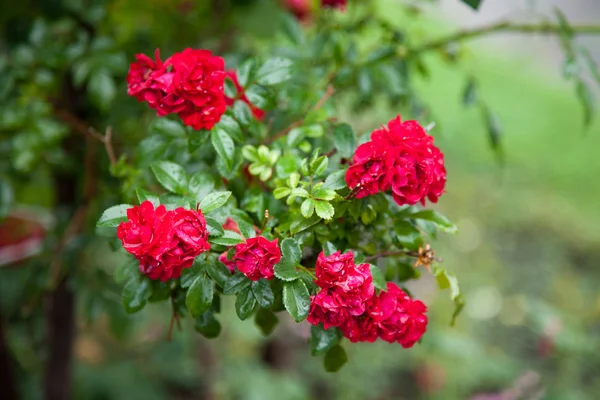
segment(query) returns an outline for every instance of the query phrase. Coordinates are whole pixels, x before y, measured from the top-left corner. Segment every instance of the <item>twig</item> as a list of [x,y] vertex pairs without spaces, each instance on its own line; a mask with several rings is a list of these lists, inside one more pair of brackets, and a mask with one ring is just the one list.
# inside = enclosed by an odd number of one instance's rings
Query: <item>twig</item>
[[396,256],[407,255],[413,257],[417,257],[420,255],[416,252],[412,251],[384,251],[384,252],[374,255],[366,257],[365,260],[366,262],[377,259],[377,258],[388,257],[392,257]]
[[112,135],[113,131],[111,126],[107,126],[105,134],[103,138],[103,142],[108,156],[112,166],[116,165],[117,161],[114,150],[112,144]]
[[[444,47],[451,43],[465,40],[493,33],[528,33],[551,34],[559,34],[563,28],[559,25],[546,22],[538,24],[514,24],[508,21],[500,21],[490,25],[461,31],[440,39],[434,40],[419,46],[411,50],[412,53],[420,53]],[[576,25],[570,27],[570,31],[575,35],[591,35],[600,34],[600,25]]]

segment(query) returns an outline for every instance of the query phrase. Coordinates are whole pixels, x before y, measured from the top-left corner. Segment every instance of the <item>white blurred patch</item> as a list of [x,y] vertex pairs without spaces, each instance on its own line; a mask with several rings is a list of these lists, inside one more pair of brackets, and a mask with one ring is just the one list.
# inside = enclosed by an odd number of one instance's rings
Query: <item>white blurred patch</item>
[[502,308],[502,296],[496,288],[492,286],[486,286],[480,288],[467,297],[466,306],[466,313],[472,318],[482,320],[490,319],[498,316]]

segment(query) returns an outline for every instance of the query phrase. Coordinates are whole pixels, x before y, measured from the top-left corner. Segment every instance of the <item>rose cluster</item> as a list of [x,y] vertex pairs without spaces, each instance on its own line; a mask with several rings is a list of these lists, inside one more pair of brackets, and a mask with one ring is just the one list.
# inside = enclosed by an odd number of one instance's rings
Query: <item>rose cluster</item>
[[446,173],[443,154],[433,143],[433,138],[415,121],[408,121],[402,122],[399,116],[389,122],[387,126],[372,132],[371,140],[358,147],[352,160],[352,164],[346,172],[346,180],[348,187],[354,190],[357,198],[361,198],[381,192],[385,192],[391,189],[394,200],[400,205],[413,205],[420,202],[424,205],[426,199],[435,203],[443,193],[446,180]]
[[224,93],[224,83],[225,75],[223,58],[214,56],[209,50],[187,49],[177,53],[162,62],[157,48],[154,60],[143,54],[136,54],[137,61],[131,64],[127,78],[128,88],[128,94],[135,97],[139,101],[144,101],[161,116],[173,113],[177,113],[185,124],[195,129],[211,129],[220,119],[226,109],[226,101]]
[[168,212],[163,204],[156,207],[149,201],[144,201],[139,206],[135,206],[127,210],[128,220],[119,225],[117,234],[122,243],[125,250],[132,254],[138,259],[140,271],[151,279],[165,281],[179,277],[183,269],[191,267],[195,258],[202,253],[210,249],[210,245],[207,240],[208,236],[205,219],[201,211],[190,210],[180,207]]
[[[286,8],[292,13],[300,20],[306,20],[313,14],[314,10],[314,5],[313,0],[284,0]],[[321,6],[324,8],[334,8],[344,10],[347,4],[347,0],[321,0]]]
[[393,283],[387,283],[387,290],[376,295],[369,264],[355,265],[354,256],[351,252],[343,254],[339,251],[327,257],[321,252],[318,257],[316,265],[316,283],[321,289],[318,294],[311,297],[311,305],[308,320],[313,326],[323,322],[323,328],[338,327],[347,338],[354,342],[365,341],[372,342],[379,338],[389,342],[397,342],[406,348],[411,347],[418,341],[425,331],[427,326],[426,307],[421,301],[413,300]]
[[236,268],[250,279],[256,281],[262,278],[269,280],[273,279],[274,275],[274,266],[281,261],[281,253],[278,244],[278,239],[271,241],[261,236],[247,239],[242,243],[236,245],[235,254],[232,260]]

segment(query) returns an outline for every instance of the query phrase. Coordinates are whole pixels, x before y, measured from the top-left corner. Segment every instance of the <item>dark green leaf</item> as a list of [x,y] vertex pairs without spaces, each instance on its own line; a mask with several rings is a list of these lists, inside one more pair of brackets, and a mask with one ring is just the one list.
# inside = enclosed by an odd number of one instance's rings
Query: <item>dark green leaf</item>
[[275,276],[284,281],[291,281],[297,279],[299,275],[296,269],[296,265],[300,262],[302,252],[296,241],[292,238],[286,238],[281,242],[280,247],[282,256],[280,261],[274,268]]
[[468,81],[463,92],[463,105],[467,107],[473,105],[477,100],[477,85],[475,80],[471,77]]
[[318,223],[322,219],[316,215],[313,215],[311,218],[307,219],[296,220],[291,224],[290,228],[290,232],[293,236],[294,235],[307,229]]
[[109,208],[104,211],[97,223],[96,227],[100,228],[109,227],[116,227],[122,222],[127,220],[127,209],[134,207],[127,204],[121,204]]
[[491,145],[493,149],[499,151],[500,149],[501,128],[499,120],[497,116],[486,107],[484,107],[484,114],[488,131],[489,136]]
[[9,181],[4,179],[0,179],[0,220],[7,215],[14,200],[14,193],[11,185]]
[[480,6],[482,2],[482,0],[460,0],[464,3],[471,7],[472,9],[477,10]]
[[255,80],[256,70],[256,64],[254,59],[248,59],[241,64],[236,70],[236,73],[238,80],[239,85],[243,88],[246,88],[251,82]]
[[373,80],[372,75],[368,69],[364,68],[359,71],[357,79],[357,84],[359,92],[364,96],[371,97],[373,94]]
[[576,85],[576,92],[579,99],[583,107],[584,115],[584,124],[586,127],[590,125],[592,121],[594,112],[594,100],[592,94],[590,90],[584,82],[580,80]]
[[283,31],[293,44],[299,45],[305,42],[304,34],[302,28],[299,23],[298,18],[293,17],[291,14],[287,13],[283,15]]
[[263,308],[259,308],[255,316],[255,322],[261,331],[262,335],[269,336],[274,330],[279,321],[276,315],[271,311]]
[[221,224],[217,221],[209,217],[205,217],[206,222],[209,234],[209,236],[214,237],[219,237],[223,235],[224,231]]
[[348,357],[346,352],[342,346],[338,345],[334,345],[329,349],[325,355],[324,360],[324,367],[327,372],[336,372],[340,370],[348,361]]
[[245,288],[249,288],[251,284],[251,280],[241,273],[237,273],[229,278],[225,284],[223,292],[226,295],[231,295],[237,293],[241,290]]
[[224,83],[224,90],[225,96],[226,96],[231,99],[232,99],[236,98],[237,94],[237,90],[235,85],[233,81],[230,77],[226,77]]
[[149,131],[152,134],[156,134],[163,135],[171,137],[177,137],[181,138],[185,137],[186,133],[185,129],[181,123],[169,119],[164,117],[159,117],[150,124]]
[[222,206],[225,204],[231,195],[231,191],[220,191],[218,192],[213,192],[207,195],[200,202],[199,207],[202,211],[205,214]]
[[215,150],[224,163],[227,171],[232,171],[234,164],[235,150],[235,146],[230,136],[222,129],[217,128],[211,130],[211,142]]
[[259,84],[268,85],[273,85],[284,82],[291,77],[293,64],[290,60],[283,58],[271,58],[264,63],[258,70],[256,76],[256,80]]
[[334,244],[328,241],[326,241],[323,245],[323,250],[325,254],[325,256],[329,256],[337,251],[337,249]]
[[186,194],[188,183],[188,178],[184,169],[181,165],[168,161],[159,161],[151,164],[151,169],[159,183],[166,189],[171,192],[182,195]]
[[235,119],[226,113],[226,114],[222,115],[220,120],[216,126],[222,129],[231,137],[238,142],[242,142],[243,140],[241,127]]
[[239,292],[236,299],[235,305],[236,313],[241,320],[247,319],[252,313],[257,303],[255,298],[250,287],[246,287]]
[[138,276],[127,283],[124,288],[122,294],[122,301],[126,312],[130,314],[142,310],[151,294],[151,285],[150,280],[142,276]]
[[186,297],[186,305],[188,310],[193,317],[197,317],[200,316],[208,310],[212,304],[214,291],[214,282],[209,277],[202,273],[193,283],[188,290]]
[[310,295],[306,286],[302,280],[297,279],[293,281],[284,283],[283,292],[283,301],[286,309],[294,319],[297,322],[304,320],[308,314],[310,306]]
[[374,286],[378,289],[385,291],[387,291],[387,283],[384,276],[382,272],[378,267],[374,265],[370,265],[370,269]]
[[273,94],[270,90],[258,84],[254,84],[246,90],[245,94],[249,102],[256,107],[262,110],[272,109],[274,105],[275,101]]
[[235,118],[240,125],[244,127],[248,126],[253,120],[253,116],[249,107],[247,103],[240,100],[236,100],[233,106],[233,111]]
[[100,69],[91,76],[88,85],[88,91],[92,100],[97,106],[106,111],[108,109],[116,94],[116,87],[114,79],[108,72],[103,69]]
[[218,320],[216,320],[212,311],[208,311],[196,318],[195,323],[195,330],[201,334],[205,337],[210,339],[218,337],[221,331],[221,326]]
[[328,176],[322,188],[326,188],[330,189],[335,190],[341,189],[347,187],[345,177],[346,171],[342,170],[333,173]]
[[203,272],[202,271],[203,267],[199,263],[195,263],[192,267],[183,269],[180,279],[180,285],[182,288],[186,288],[190,287]]
[[412,218],[416,219],[420,219],[430,221],[434,223],[442,230],[449,233],[457,233],[457,227],[448,220],[445,216],[438,212],[433,210],[423,210],[418,212],[411,215]]
[[341,333],[338,328],[332,327],[328,328],[330,329],[324,330],[322,322],[318,325],[311,325],[310,343],[311,353],[314,356],[326,353],[330,348],[336,345],[340,342],[341,337]]
[[152,294],[148,300],[150,302],[155,302],[153,303],[164,301],[170,298],[171,294],[171,290],[170,286],[168,282],[154,281],[152,283]]
[[221,288],[225,288],[229,279],[232,277],[232,274],[226,266],[220,262],[212,262],[207,264],[206,269],[208,274]]
[[136,187],[136,193],[138,200],[140,204],[146,200],[151,202],[154,206],[154,207],[158,207],[160,205],[160,201],[158,196],[142,188],[138,187],[137,189]]
[[194,196],[197,202],[198,202],[209,194],[213,192],[215,188],[215,181],[213,177],[209,174],[204,172],[199,171],[192,175],[189,181],[188,190],[190,194]]
[[356,136],[354,131],[350,125],[345,123],[336,125],[334,129],[333,136],[335,147],[337,148],[340,155],[345,158],[351,158],[357,146],[356,141]]
[[268,281],[264,279],[260,279],[257,281],[253,281],[251,285],[251,289],[253,293],[256,300],[261,307],[268,309],[272,307],[274,300],[274,295]]
[[130,279],[139,275],[139,261],[134,259],[128,261],[120,266],[115,270],[115,283],[121,284],[126,281]]

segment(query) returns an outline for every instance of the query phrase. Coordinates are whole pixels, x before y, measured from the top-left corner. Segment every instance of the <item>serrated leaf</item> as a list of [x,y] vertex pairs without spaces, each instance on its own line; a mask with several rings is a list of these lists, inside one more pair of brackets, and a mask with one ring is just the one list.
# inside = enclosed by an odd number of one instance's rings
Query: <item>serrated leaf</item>
[[186,297],[186,306],[188,310],[193,317],[198,317],[205,313],[210,307],[213,301],[214,289],[214,281],[204,274],[202,274],[195,280],[188,290]]
[[254,59],[249,59],[240,64],[236,70],[236,75],[238,79],[238,83],[242,88],[246,88],[250,83],[250,82],[254,81],[256,72],[256,64]]
[[203,198],[200,202],[199,207],[204,214],[208,213],[224,205],[230,197],[232,193],[229,191],[221,191],[215,192],[209,194]]
[[282,256],[280,262],[274,266],[274,270],[275,276],[284,281],[291,281],[297,279],[299,275],[296,266],[301,261],[302,252],[297,242],[292,238],[286,238],[281,242],[280,247]]
[[160,201],[158,195],[156,195],[142,188],[136,188],[136,193],[138,200],[140,204],[145,201],[149,201],[153,204],[155,208],[160,205]]
[[261,65],[256,74],[256,82],[263,85],[273,85],[281,83],[291,78],[293,64],[289,59],[278,57],[276,58],[272,58],[268,60],[262,65]]
[[325,331],[321,322],[320,324],[311,326],[310,342],[311,354],[315,356],[326,353],[330,348],[336,345],[340,342],[341,336],[341,332],[336,327],[331,327]]
[[310,307],[310,295],[306,286],[302,280],[298,279],[290,282],[285,282],[283,288],[283,301],[286,309],[297,323],[303,320],[308,316],[308,314]]
[[242,149],[242,153],[243,157],[249,161],[254,162],[260,162],[260,158],[257,149],[253,146],[249,145],[245,145]]
[[235,305],[236,313],[241,320],[247,319],[252,313],[257,303],[255,298],[250,287],[246,287],[239,292],[236,299]]
[[211,130],[211,142],[215,150],[223,162],[225,167],[228,172],[232,170],[234,165],[235,150],[235,146],[233,141],[229,135],[227,134],[225,130],[218,128]]
[[209,238],[209,243],[226,246],[233,246],[240,243],[244,241],[242,237],[237,233],[229,230],[225,230],[222,236],[213,238]]
[[116,227],[122,222],[127,220],[127,210],[133,207],[133,206],[126,204],[121,204],[109,208],[104,211],[97,223],[96,227],[100,228],[109,227]]
[[259,328],[263,335],[268,336],[273,332],[279,321],[276,315],[271,311],[263,308],[259,308],[255,316],[255,323]]
[[214,312],[209,310],[200,316],[196,318],[194,328],[195,326],[195,330],[207,338],[210,339],[218,337],[221,331],[221,325],[218,320],[214,317]]
[[456,276],[439,267],[435,267],[433,272],[439,287],[442,290],[446,289],[450,289],[450,296],[454,303],[454,310],[451,321],[452,327],[455,323],[456,319],[462,310],[464,306],[464,300],[459,287],[458,280]]
[[345,177],[346,171],[342,170],[333,173],[328,176],[323,185],[322,188],[337,190],[347,187]]
[[159,161],[151,164],[151,169],[158,182],[166,189],[171,192],[181,195],[186,194],[188,183],[188,178],[184,169],[181,165],[168,161]]
[[418,212],[411,215],[411,218],[425,220],[430,221],[434,223],[442,230],[449,233],[457,233],[457,226],[450,222],[450,220],[442,214],[436,211],[432,210],[423,210]]
[[373,285],[378,289],[385,291],[387,291],[387,283],[385,278],[383,274],[380,269],[376,266],[371,264],[370,266],[371,276],[372,274]]
[[308,198],[303,201],[303,202],[300,209],[302,216],[306,218],[310,218],[313,215],[315,206],[314,200],[312,198]]
[[237,121],[231,116],[226,113],[222,115],[220,120],[217,124],[217,127],[222,129],[231,137],[235,140],[239,142],[243,141],[242,132],[241,128]]
[[324,360],[324,367],[327,372],[336,372],[340,370],[348,361],[348,357],[346,352],[344,348],[339,345],[334,345],[329,349],[325,355]]
[[219,237],[223,235],[224,231],[221,224],[217,221],[211,218],[207,217],[205,217],[207,227],[209,234],[209,236],[214,237]]
[[225,96],[231,99],[232,99],[236,98],[237,94],[237,89],[234,82],[233,81],[230,77],[226,77],[224,81],[224,90]]
[[334,190],[326,188],[320,188],[312,193],[312,195],[315,199],[328,201],[332,200],[336,197],[336,193]]
[[329,202],[322,200],[315,200],[315,210],[317,215],[322,218],[328,220],[332,218],[335,212],[334,208]]
[[151,284],[150,280],[142,276],[138,276],[127,283],[124,288],[122,294],[122,302],[127,313],[131,314],[141,310],[145,305],[148,299],[151,295]]
[[225,265],[220,262],[212,262],[206,265],[206,271],[211,278],[222,288],[225,288],[227,281],[233,276],[229,270]]
[[264,279],[260,279],[257,281],[253,281],[251,285],[251,289],[254,296],[259,305],[263,308],[268,309],[272,307],[274,300],[274,295],[270,285],[268,281]]
[[333,134],[334,144],[338,151],[341,156],[345,158],[349,158],[352,157],[357,146],[356,135],[350,124],[339,124],[335,126]]
[[251,280],[241,273],[237,273],[230,277],[225,284],[223,292],[226,295],[231,295],[236,293],[245,288],[249,288],[251,284]]
[[328,166],[329,159],[325,156],[323,156],[319,158],[313,163],[311,163],[311,169],[314,170],[314,177],[318,177],[324,173]]

